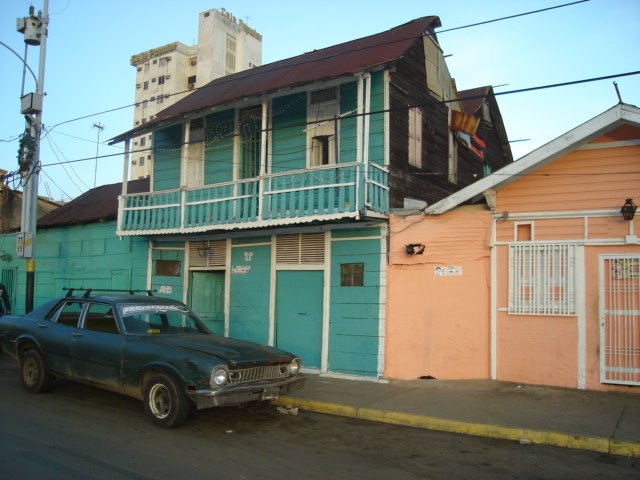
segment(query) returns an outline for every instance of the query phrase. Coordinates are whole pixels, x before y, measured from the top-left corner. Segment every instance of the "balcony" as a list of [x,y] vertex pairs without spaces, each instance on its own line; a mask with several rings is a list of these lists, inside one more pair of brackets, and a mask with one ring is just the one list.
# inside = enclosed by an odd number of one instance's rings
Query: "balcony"
[[388,170],[375,164],[349,163],[316,168],[311,170],[300,170],[262,176],[255,178],[204,186],[154,192],[122,195],[119,200],[118,235],[145,235],[179,233],[192,233],[264,227],[351,218],[355,219],[373,214],[386,216],[389,211]]

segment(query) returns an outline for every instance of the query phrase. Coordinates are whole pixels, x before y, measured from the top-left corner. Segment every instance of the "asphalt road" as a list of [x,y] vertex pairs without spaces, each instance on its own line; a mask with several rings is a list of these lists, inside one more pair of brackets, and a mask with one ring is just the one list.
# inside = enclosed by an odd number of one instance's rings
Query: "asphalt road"
[[38,395],[28,394],[19,385],[17,362],[5,355],[0,355],[0,480],[21,479],[268,479],[513,479],[640,479],[639,460],[576,451],[428,431],[301,412],[296,415],[281,413],[273,406],[241,409],[231,408],[197,412],[183,428],[165,431],[151,425],[139,401],[70,382],[58,382],[51,393]]

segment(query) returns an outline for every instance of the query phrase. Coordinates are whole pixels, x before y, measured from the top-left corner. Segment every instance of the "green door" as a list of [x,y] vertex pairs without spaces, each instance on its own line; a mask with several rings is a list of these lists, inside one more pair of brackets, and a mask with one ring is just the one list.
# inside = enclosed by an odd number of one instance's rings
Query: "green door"
[[199,272],[193,271],[191,275],[190,302],[190,308],[202,319],[212,332],[218,335],[224,335],[224,272]]
[[301,357],[304,366],[320,368],[321,362],[324,276],[324,271],[278,271],[276,278],[275,346]]

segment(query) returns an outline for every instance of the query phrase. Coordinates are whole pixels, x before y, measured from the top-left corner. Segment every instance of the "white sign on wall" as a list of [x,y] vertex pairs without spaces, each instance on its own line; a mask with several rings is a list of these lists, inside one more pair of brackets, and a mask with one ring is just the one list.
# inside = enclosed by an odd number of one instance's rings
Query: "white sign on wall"
[[463,271],[462,270],[462,266],[439,266],[434,268],[434,275],[437,277],[442,277],[461,276]]

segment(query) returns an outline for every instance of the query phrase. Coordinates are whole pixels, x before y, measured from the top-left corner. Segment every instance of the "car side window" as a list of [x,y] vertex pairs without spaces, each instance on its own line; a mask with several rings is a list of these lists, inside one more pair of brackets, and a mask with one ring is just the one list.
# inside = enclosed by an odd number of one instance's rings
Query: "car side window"
[[77,327],[82,310],[83,306],[83,302],[69,301],[64,304],[60,310],[57,319],[57,323],[73,327]]
[[89,303],[84,322],[84,329],[108,333],[119,333],[119,331],[113,311],[112,307],[106,304],[94,303]]

